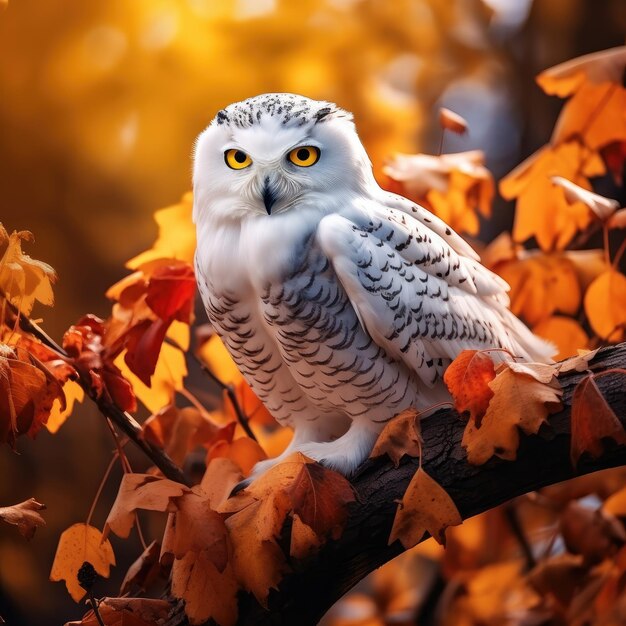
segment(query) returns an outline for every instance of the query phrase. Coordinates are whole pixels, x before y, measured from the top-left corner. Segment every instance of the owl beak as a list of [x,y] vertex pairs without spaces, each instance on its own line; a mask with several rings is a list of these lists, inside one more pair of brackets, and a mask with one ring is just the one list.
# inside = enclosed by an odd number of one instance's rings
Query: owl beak
[[277,199],[271,184],[269,177],[265,178],[262,194],[264,205],[268,215],[271,215],[271,210]]

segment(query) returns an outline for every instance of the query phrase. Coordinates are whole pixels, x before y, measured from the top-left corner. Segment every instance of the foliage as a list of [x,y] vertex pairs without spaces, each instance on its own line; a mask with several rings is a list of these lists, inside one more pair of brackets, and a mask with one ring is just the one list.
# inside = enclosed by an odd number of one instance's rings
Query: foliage
[[[127,262],[131,273],[106,291],[113,307],[106,320],[87,314],[67,330],[59,347],[28,317],[35,302],[52,305],[53,269],[21,251],[30,234],[0,232],[1,341],[0,348],[0,440],[14,447],[23,434],[33,438],[44,427],[54,434],[86,395],[136,443],[158,465],[142,473],[132,472],[125,451],[126,441],[111,428],[116,450],[112,459],[125,471],[102,533],[87,520],[69,527],[61,536],[50,579],[63,580],[76,602],[86,595],[77,575],[86,561],[105,579],[116,560],[109,534],[126,539],[134,528],[144,542],[140,515],[162,515],[166,523],[162,537],[154,537],[127,573],[121,598],[106,598],[78,623],[157,625],[168,609],[162,600],[126,596],[127,592],[157,595],[167,587],[172,597],[183,601],[190,624],[213,620],[221,626],[237,623],[239,596],[249,592],[265,607],[286,573],[305,566],[323,544],[341,537],[356,497],[348,480],[299,454],[292,455],[231,498],[231,491],[259,460],[281,453],[289,442],[290,430],[277,424],[244,381],[211,329],[197,327],[193,338],[195,283],[192,261],[195,239],[191,216],[192,195],[186,193],[179,204],[156,212],[159,235],[153,247]],[[616,202],[590,192],[592,178],[610,172],[619,184],[626,157],[626,91],[620,82],[626,65],[626,50],[621,48],[577,59],[542,73],[537,81],[547,93],[567,98],[550,143],[500,181],[501,195],[518,200],[512,235],[503,234],[482,250],[485,263],[511,284],[511,308],[540,334],[555,343],[564,362],[549,365],[523,364],[497,350],[461,352],[444,376],[459,415],[466,421],[463,443],[469,464],[482,465],[494,456],[514,461],[522,435],[540,436],[549,414],[559,409],[562,392],[558,375],[571,370],[586,372],[592,349],[622,340],[626,329],[626,277],[619,268],[626,244],[611,252],[608,231],[624,229],[624,212]],[[502,527],[502,511],[454,529],[462,520],[449,494],[419,465],[399,505],[389,540],[410,549],[429,535],[450,548],[441,558],[441,575],[463,590],[445,606],[442,624],[490,624],[516,611],[530,617],[563,619],[581,607],[573,591],[585,590],[587,623],[605,623],[623,603],[626,532],[618,518],[626,517],[626,496],[616,488],[594,511],[570,498],[558,503],[557,494],[530,496],[522,502],[541,511],[527,520],[532,532],[545,528],[562,537],[568,552],[556,554],[552,547],[526,571],[512,549],[503,547],[484,559],[479,555],[487,540],[486,520],[496,519]],[[490,218],[496,186],[480,151],[438,155],[395,155],[386,165],[387,186],[420,202],[464,234],[477,235],[482,220]],[[571,455],[575,465],[582,455],[601,456],[608,445],[626,445],[626,432],[594,381],[603,374],[586,373],[573,396]],[[406,457],[421,457],[420,415],[407,410],[384,427],[371,456],[389,456],[396,466]],[[0,516],[30,538],[43,520],[34,499],[0,510]],[[207,408],[186,385],[187,361],[198,361],[217,387],[217,405]],[[359,600],[371,621],[348,621],[338,608],[333,624],[390,623],[394,601],[375,602],[384,574],[379,574],[372,597]],[[443,110],[440,117],[442,129],[463,134],[469,125],[457,114]],[[604,235],[603,249],[579,250],[598,228]],[[194,478],[178,470],[194,454],[203,464]],[[144,409],[151,415],[138,427],[132,415]],[[391,566],[401,572],[406,560]],[[416,602],[402,604],[417,611]],[[408,592],[399,585],[393,594]]]

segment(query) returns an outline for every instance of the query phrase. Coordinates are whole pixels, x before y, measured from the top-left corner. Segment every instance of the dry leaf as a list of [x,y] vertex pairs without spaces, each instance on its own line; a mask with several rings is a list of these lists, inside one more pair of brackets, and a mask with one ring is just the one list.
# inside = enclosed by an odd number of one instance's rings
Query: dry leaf
[[587,452],[594,458],[600,457],[604,451],[603,439],[609,438],[619,445],[626,445],[626,431],[596,384],[594,375],[588,375],[578,383],[573,395],[571,414],[571,447],[570,451],[572,463],[575,467],[582,453]]
[[257,442],[248,437],[241,437],[231,442],[224,439],[219,440],[208,449],[207,461],[223,457],[228,458],[235,462],[239,467],[244,476],[248,476],[256,463],[267,458],[265,452]]
[[419,423],[419,412],[414,409],[406,409],[385,424],[370,454],[370,459],[387,454],[393,462],[395,467],[399,465],[401,458],[405,455],[412,457],[418,457],[421,453],[421,437]]
[[131,565],[128,569],[120,588],[120,595],[128,595],[135,587],[142,591],[146,591],[159,578],[167,581],[167,569],[160,564],[159,559],[161,550],[161,546],[159,542],[153,541]]
[[609,270],[597,277],[589,287],[584,297],[584,306],[589,322],[594,330],[601,338],[616,342],[621,341],[624,336],[624,328],[626,324],[626,276],[615,270]]
[[[106,626],[157,626],[167,619],[172,607],[168,601],[148,598],[104,598],[99,604],[98,610],[101,618]],[[80,622],[69,622],[64,626],[99,626],[99,622],[93,611],[89,611]]]
[[507,460],[515,460],[519,442],[519,429],[528,434],[536,434],[542,424],[546,422],[548,414],[560,410],[562,391],[557,381],[550,384],[541,383],[532,375],[517,373],[506,362],[489,385],[494,393],[479,429],[472,419],[467,424],[463,437],[462,445],[466,449],[469,462],[475,465],[482,465],[494,455]]
[[77,578],[78,572],[84,562],[90,563],[99,575],[108,578],[111,565],[115,565],[115,557],[110,543],[97,528],[83,523],[77,523],[67,529],[61,534],[50,575],[50,581],[56,581],[65,580],[67,590],[77,603],[85,596],[86,592],[80,585]]
[[107,518],[104,529],[104,535],[107,536],[109,531],[113,531],[119,537],[128,537],[134,523],[136,509],[163,511],[171,510],[172,506],[171,500],[189,492],[189,488],[179,483],[152,475],[146,474],[127,473],[123,476],[116,499]]
[[389,545],[398,539],[406,549],[416,546],[427,532],[441,544],[445,544],[445,529],[449,526],[458,525],[462,523],[461,517],[453,501],[444,489],[420,467],[419,467],[408,486],[396,513],[389,540]]
[[567,201],[573,204],[577,202],[583,202],[600,220],[604,221],[611,217],[619,207],[619,203],[615,200],[607,198],[583,188],[560,176],[553,176],[551,179],[553,183],[563,189]]
[[21,503],[7,507],[0,507],[0,519],[10,524],[17,525],[19,531],[26,539],[30,540],[34,535],[37,527],[45,525],[45,520],[38,511],[46,509],[45,505],[38,502],[33,498]]
[[442,128],[448,130],[457,134],[462,135],[466,133],[468,129],[468,123],[463,117],[452,111],[444,107],[439,109],[439,123]]
[[482,417],[486,411],[493,394],[489,384],[495,378],[495,370],[493,361],[490,357],[488,351],[464,350],[448,367],[444,375],[444,381],[453,397],[456,410],[460,413],[469,412],[471,418],[479,425]]
[[581,372],[589,370],[589,363],[596,355],[599,349],[599,348],[592,351],[583,349],[579,349],[577,355],[566,360],[556,365],[560,374],[572,371],[576,371]]
[[30,314],[35,301],[51,306],[54,301],[52,286],[56,279],[56,275],[52,267],[45,263],[34,259],[22,252],[22,242],[33,242],[33,235],[27,231],[13,231],[10,235],[0,222],[0,293],[5,295],[11,303],[26,315]]
[[213,459],[208,462],[206,470],[199,487],[202,492],[206,495],[212,508],[216,510],[229,496],[235,486],[240,482],[243,477],[241,470],[236,462],[229,458],[223,457],[219,457]]

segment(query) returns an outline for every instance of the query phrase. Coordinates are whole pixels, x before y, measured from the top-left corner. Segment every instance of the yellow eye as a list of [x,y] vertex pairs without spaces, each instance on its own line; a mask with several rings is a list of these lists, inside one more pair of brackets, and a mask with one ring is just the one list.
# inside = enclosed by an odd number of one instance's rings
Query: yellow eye
[[288,157],[291,163],[301,167],[309,167],[315,164],[319,159],[320,155],[320,151],[317,147],[311,146],[302,146],[292,150],[289,154]]
[[224,158],[227,165],[232,169],[238,170],[246,168],[252,164],[252,160],[249,155],[240,150],[236,149],[228,149],[224,154]]

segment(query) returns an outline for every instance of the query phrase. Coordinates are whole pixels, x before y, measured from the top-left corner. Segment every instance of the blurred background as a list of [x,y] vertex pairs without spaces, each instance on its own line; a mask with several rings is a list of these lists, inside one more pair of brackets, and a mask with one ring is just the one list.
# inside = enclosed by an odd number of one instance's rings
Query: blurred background
[[[0,0],[0,220],[8,230],[29,229],[37,240],[26,252],[51,264],[59,272],[55,309],[34,312],[45,317],[45,328],[56,338],[85,312],[106,316],[111,309],[103,294],[106,288],[125,274],[124,261],[150,246],[156,235],[153,210],[175,203],[190,186],[190,157],[194,139],[222,106],[262,92],[289,91],[334,101],[355,114],[356,125],[379,174],[385,158],[393,152],[437,152],[440,136],[436,119],[438,106],[448,107],[467,118],[471,132],[465,137],[446,137],[445,152],[481,148],[487,153],[487,165],[498,179],[548,140],[562,101],[544,95],[533,81],[539,71],[576,56],[625,43],[626,2],[619,0],[262,0]],[[103,422],[86,406],[53,437],[43,431],[35,442],[21,439],[17,456],[7,448],[0,450],[0,507],[34,497],[48,505],[47,523],[28,544],[10,526],[0,525],[0,614],[11,624],[60,624],[83,613],[69,598],[60,584],[47,581],[58,535],[66,526],[84,519],[110,457],[111,442]],[[114,594],[129,562],[140,552],[137,543],[116,544],[120,564],[109,586],[96,591]],[[512,209],[499,200],[486,239],[511,223]],[[114,470],[93,522],[101,526],[112,501],[119,476]]]

